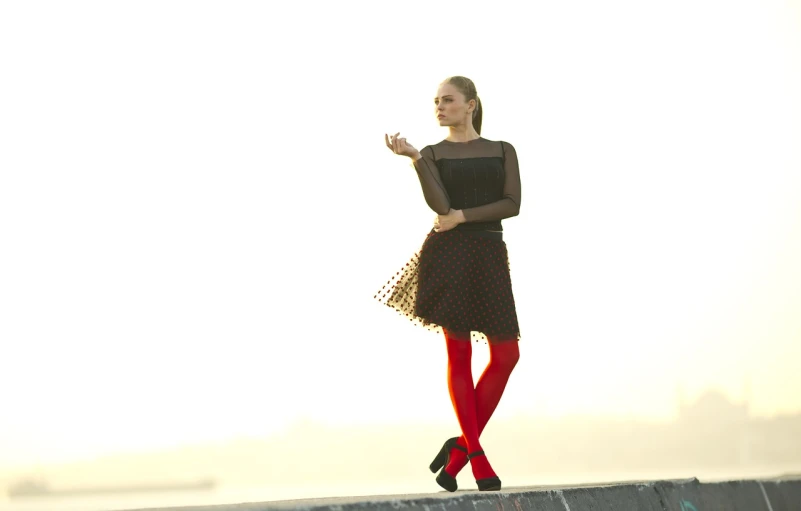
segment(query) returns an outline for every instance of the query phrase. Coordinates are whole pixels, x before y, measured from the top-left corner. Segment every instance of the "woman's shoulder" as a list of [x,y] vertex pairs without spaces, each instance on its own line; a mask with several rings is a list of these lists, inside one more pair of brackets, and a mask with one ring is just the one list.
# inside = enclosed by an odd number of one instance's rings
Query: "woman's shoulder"
[[490,145],[493,145],[497,147],[500,146],[503,153],[510,151],[515,151],[514,146],[509,142],[505,140],[492,140],[481,137],[482,141]]
[[508,150],[515,151],[515,149],[513,145],[509,142],[504,140],[505,141],[499,141],[505,151],[510,151]]
[[507,148],[512,148],[514,147],[511,143],[506,140],[496,140],[494,141],[490,141],[493,143],[502,145]]

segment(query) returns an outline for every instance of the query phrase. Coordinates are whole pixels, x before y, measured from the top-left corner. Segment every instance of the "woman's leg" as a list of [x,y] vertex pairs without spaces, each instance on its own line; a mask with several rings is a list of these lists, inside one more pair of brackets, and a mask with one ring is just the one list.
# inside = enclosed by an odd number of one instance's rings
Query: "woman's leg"
[[[473,386],[471,362],[472,354],[472,345],[469,332],[465,334],[445,331],[445,336],[448,355],[448,383],[451,399],[463,434],[462,438],[466,447],[470,453],[481,450],[477,420],[476,399],[476,391]],[[472,464],[473,474],[477,480],[496,476],[486,456],[480,456],[473,459]]]
[[[501,398],[511,373],[519,359],[519,348],[517,339],[509,340],[494,338],[489,338],[490,360],[475,388],[476,412],[476,422],[478,434],[480,436],[497,406]],[[466,454],[458,449],[451,449],[450,461],[444,470],[454,478],[467,463]],[[464,434],[457,442],[461,446],[468,447]]]

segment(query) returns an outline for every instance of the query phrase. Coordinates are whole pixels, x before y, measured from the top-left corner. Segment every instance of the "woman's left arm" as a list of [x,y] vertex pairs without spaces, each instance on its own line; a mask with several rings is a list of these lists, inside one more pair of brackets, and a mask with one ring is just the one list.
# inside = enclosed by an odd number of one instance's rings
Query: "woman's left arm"
[[500,200],[480,206],[461,210],[466,222],[492,221],[517,216],[519,212],[521,197],[521,185],[517,155],[513,146],[506,142],[501,142],[503,150],[505,178],[504,183],[503,196]]

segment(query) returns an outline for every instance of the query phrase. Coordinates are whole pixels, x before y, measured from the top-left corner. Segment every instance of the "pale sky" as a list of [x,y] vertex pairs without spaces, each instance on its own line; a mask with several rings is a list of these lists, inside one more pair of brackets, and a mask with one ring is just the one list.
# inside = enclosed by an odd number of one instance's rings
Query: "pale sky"
[[[716,388],[737,402],[748,397],[753,415],[801,412],[801,19],[801,1],[678,1],[662,4],[618,0],[587,2],[281,2],[3,2],[0,12],[0,467],[62,461],[118,451],[146,449],[245,435],[266,435],[304,417],[332,424],[454,422],[446,385],[444,341],[373,300],[374,292],[418,250],[436,215],[426,205],[412,167],[384,146],[384,133],[400,132],[419,149],[448,135],[433,116],[433,97],[441,80],[457,73],[474,79],[485,110],[482,137],[513,143],[519,156],[523,194],[520,216],[503,221],[521,330],[521,358],[497,414],[507,416],[589,413],[671,420],[679,385],[690,399]],[[475,375],[487,361],[486,345],[474,345]]]

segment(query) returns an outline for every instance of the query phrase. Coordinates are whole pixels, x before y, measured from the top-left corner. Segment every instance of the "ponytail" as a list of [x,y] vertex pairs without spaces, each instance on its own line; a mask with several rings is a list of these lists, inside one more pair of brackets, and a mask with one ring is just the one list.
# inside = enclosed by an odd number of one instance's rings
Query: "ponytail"
[[482,120],[483,114],[483,110],[480,99],[477,95],[476,98],[476,108],[473,113],[472,123],[474,128],[479,135],[481,131]]

